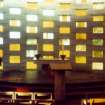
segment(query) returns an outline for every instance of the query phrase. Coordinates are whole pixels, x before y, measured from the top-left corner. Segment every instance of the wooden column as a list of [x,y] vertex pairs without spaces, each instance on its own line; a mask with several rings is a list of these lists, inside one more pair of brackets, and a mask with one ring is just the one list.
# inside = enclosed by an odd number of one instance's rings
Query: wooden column
[[61,70],[63,71],[54,71],[54,90],[55,94],[54,92],[55,96],[56,101],[64,101],[65,99],[65,71]]
[[65,81],[66,83],[65,78],[65,73],[66,71],[71,69],[71,67],[70,63],[68,63],[64,61],[62,62],[50,63],[50,66],[51,68],[54,72],[54,90],[55,94],[54,92],[55,96],[55,104],[53,105],[57,105],[57,104],[61,105],[65,104],[63,103],[65,100]]

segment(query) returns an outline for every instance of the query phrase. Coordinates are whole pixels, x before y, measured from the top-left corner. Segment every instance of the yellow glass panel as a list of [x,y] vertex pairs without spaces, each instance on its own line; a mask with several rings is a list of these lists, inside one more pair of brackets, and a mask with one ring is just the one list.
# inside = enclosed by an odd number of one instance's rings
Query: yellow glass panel
[[87,22],[76,22],[76,28],[86,28],[87,26]]
[[46,3],[49,4],[54,2],[54,0],[45,0]]
[[9,22],[10,26],[17,27],[21,25],[20,21],[18,20],[10,20]]
[[75,62],[78,63],[82,64],[86,64],[86,56],[76,56],[75,58]]
[[26,32],[29,33],[37,33],[38,31],[38,27],[28,26],[26,28]]
[[87,38],[87,37],[86,33],[76,33],[76,39],[79,40],[86,40]]
[[76,3],[79,4],[83,3],[87,3],[87,0],[76,0]]
[[62,47],[64,47],[64,45],[69,45],[70,45],[70,39],[60,39],[59,41],[59,45],[63,45]]
[[37,39],[27,39],[26,44],[29,45],[37,45]]
[[30,10],[34,10],[38,9],[38,3],[32,2],[27,2],[25,6],[26,9]]
[[69,34],[71,30],[70,31],[70,27],[60,27],[59,29],[59,33],[62,34]]
[[3,51],[4,50],[0,49],[0,57],[3,57]]
[[30,70],[34,69],[33,70],[37,69],[37,64],[34,63],[36,62],[31,61],[27,61],[26,65],[26,69],[32,69]]
[[99,22],[104,21],[104,16],[93,16],[93,20],[94,22],[101,21]]
[[3,61],[0,66],[0,70],[3,70]]
[[59,5],[59,9],[62,10],[70,10],[71,7],[71,3],[60,3]]
[[104,66],[102,62],[93,62],[92,65],[92,69],[95,70],[103,70],[104,69],[103,66]]
[[59,17],[60,21],[63,22],[70,22],[71,20],[70,16],[64,15],[63,15]]
[[62,55],[67,55],[65,56],[69,58],[70,56],[70,50],[60,50],[59,52],[59,56]]
[[9,50],[12,51],[20,51],[20,44],[10,44],[9,46]]
[[43,44],[43,51],[49,51],[47,52],[51,51],[54,51],[54,45],[52,44]]
[[102,58],[103,56],[103,51],[94,50],[93,52],[92,50],[92,57]]
[[48,60],[53,60],[54,58],[54,56],[43,56],[43,59]]
[[10,56],[9,58],[9,62],[12,63],[20,63],[20,56]]
[[43,28],[53,28],[54,26],[54,21],[43,21]]
[[4,6],[4,1],[2,0],[0,2],[0,8]]
[[0,32],[3,32],[4,30],[4,28],[1,24],[0,26]]
[[51,7],[53,3],[54,5],[54,0],[45,0],[44,4],[42,5],[45,7],[47,7],[51,5]]
[[81,0],[81,3],[87,3],[87,0]]
[[94,3],[93,5],[93,9],[99,10],[103,10],[104,8],[104,3],[100,4],[101,3]]
[[86,51],[86,45],[79,44],[77,45],[76,46],[76,51]]
[[82,16],[80,17],[84,16],[87,16],[88,14],[86,9],[79,9],[75,10],[75,15],[78,16]]
[[104,28],[102,27],[93,27],[93,33],[98,33],[96,34],[100,33],[100,34],[104,33]]

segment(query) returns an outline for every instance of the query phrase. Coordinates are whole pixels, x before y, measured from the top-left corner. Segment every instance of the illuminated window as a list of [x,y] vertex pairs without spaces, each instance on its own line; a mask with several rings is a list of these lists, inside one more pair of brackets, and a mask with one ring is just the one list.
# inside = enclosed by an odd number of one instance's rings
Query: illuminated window
[[0,20],[3,20],[4,18],[4,14],[2,13],[0,13]]
[[77,16],[82,16],[80,17],[84,16],[87,16],[88,15],[87,10],[88,9],[76,9],[75,12],[76,17]]
[[43,56],[43,59],[48,60],[53,60],[54,58],[54,56]]
[[12,63],[20,63],[20,56],[10,56],[9,58],[9,62]]
[[38,0],[26,0],[26,2],[35,3],[33,2],[38,2]]
[[43,15],[46,16],[54,16],[55,15],[55,11],[53,10],[43,10]]
[[26,57],[32,57],[33,58],[37,53],[38,55],[38,51],[36,50],[27,50],[26,53]]
[[100,34],[104,33],[104,28],[102,27],[93,27],[93,33],[96,34]]
[[21,35],[21,33],[19,32],[9,32],[9,35],[11,39],[20,39]]
[[26,28],[26,32],[29,33],[38,33],[38,27],[28,26]]
[[0,37],[0,45],[3,45],[3,39],[4,38]]
[[54,28],[54,21],[43,21],[43,28]]
[[21,26],[21,21],[19,20],[10,20],[9,23],[10,26],[13,27],[17,27]]
[[93,45],[98,46],[103,46],[103,42],[104,44],[103,39],[93,39],[92,42]]
[[86,64],[86,56],[76,56],[75,58],[75,62],[78,64]]
[[14,44],[10,44],[9,46],[9,50],[12,51],[20,51],[20,44],[16,44],[18,43]]
[[4,50],[0,49],[0,57],[3,57],[3,51]]
[[37,21],[38,21],[38,16],[37,15],[29,14],[26,16],[26,20],[29,21],[34,21],[32,22]]
[[76,28],[87,28],[87,22],[76,22]]
[[61,3],[71,3],[73,1],[71,0],[58,0],[60,4]]
[[69,34],[71,30],[70,31],[70,27],[60,27],[59,29],[59,33],[62,34]]
[[60,50],[59,52],[59,56],[61,55],[65,55],[68,59],[70,56],[70,50]]
[[30,10],[34,10],[38,9],[38,3],[34,2],[27,2],[25,6],[26,9]]
[[3,25],[0,25],[0,32],[3,32],[4,30],[4,29]]
[[34,63],[36,62],[31,61],[27,61],[26,64],[26,69],[30,69],[34,70],[37,69],[37,64]]
[[97,58],[102,58],[103,56],[103,51],[95,50],[93,51],[92,52],[92,57]]
[[76,46],[76,51],[86,51],[86,45],[79,44],[77,45]]
[[70,22],[71,21],[71,17],[66,15],[61,15],[63,16],[59,16],[60,23],[61,22]]
[[10,8],[9,10],[10,14],[19,15],[21,14],[21,8]]
[[54,39],[54,33],[43,33],[43,39]]
[[1,9],[4,5],[4,1],[2,0],[0,2],[0,7]]
[[59,41],[59,45],[70,45],[70,39],[62,39],[60,40]]
[[27,39],[26,43],[28,44],[26,45],[36,45],[37,43],[37,39]]
[[87,3],[87,0],[76,0],[76,3],[79,4],[83,3]]
[[46,0],[44,1],[48,4],[51,4],[55,1],[53,0]]
[[103,10],[104,8],[104,3],[93,3],[93,9],[98,10]]
[[105,1],[103,0],[91,0],[92,3],[99,3]]
[[103,66],[104,66],[102,62],[93,62],[92,65],[92,69],[95,70],[103,70],[104,69]]
[[99,22],[104,21],[104,16],[93,16],[93,21],[96,22],[101,21]]
[[54,45],[52,44],[43,44],[43,51],[49,52],[50,51],[54,51]]
[[54,4],[54,0],[44,0],[44,7],[48,7],[49,5],[49,7],[53,5],[51,4]]
[[59,5],[59,9],[62,10],[70,10],[71,7],[71,3],[60,3]]
[[87,36],[86,33],[76,33],[76,40],[86,40]]

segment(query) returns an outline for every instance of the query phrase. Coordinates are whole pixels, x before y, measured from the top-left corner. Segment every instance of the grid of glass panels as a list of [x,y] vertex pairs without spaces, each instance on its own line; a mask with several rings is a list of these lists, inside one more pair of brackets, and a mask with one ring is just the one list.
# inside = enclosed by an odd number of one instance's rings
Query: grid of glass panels
[[67,58],[69,58],[71,63],[74,65],[74,68],[82,67],[85,68],[92,70],[104,70],[105,66],[105,39],[104,41],[105,35],[105,1],[103,0],[21,0],[21,2],[18,0],[0,0],[0,56],[3,60],[1,65],[0,68],[2,70],[10,69],[31,70],[37,70],[39,66],[38,65],[33,59],[35,55],[39,53],[42,54],[42,58],[45,59],[50,60],[55,58],[59,58],[60,55],[65,54]]

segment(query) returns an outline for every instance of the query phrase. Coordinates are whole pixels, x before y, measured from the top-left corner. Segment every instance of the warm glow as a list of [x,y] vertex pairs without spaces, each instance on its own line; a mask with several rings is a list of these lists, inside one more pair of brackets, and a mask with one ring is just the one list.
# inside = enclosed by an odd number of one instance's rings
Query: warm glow
[[[41,54],[41,55],[40,59],[49,60],[56,59],[54,58],[59,59],[61,55],[65,55],[70,61],[74,63],[74,68],[78,69],[78,66],[82,68],[85,65],[88,70],[93,70],[93,72],[98,69],[101,73],[105,68],[105,14],[105,0],[0,0],[0,55],[3,59],[0,68],[2,70],[10,69],[16,67],[17,70],[39,70],[40,68],[40,63],[39,63],[33,60],[37,60],[35,55],[37,54]],[[85,68],[84,71],[86,70]]]
[[20,44],[10,44],[9,46],[9,50],[12,51],[20,51],[21,49],[20,48]]
[[12,63],[20,63],[20,56],[10,56],[9,58],[9,62]]
[[93,62],[92,65],[92,69],[95,70],[103,70],[103,63],[101,62]]
[[4,50],[0,49],[0,57],[3,57],[3,51]]
[[36,64],[32,61],[28,61],[26,64],[26,69],[30,69],[33,70],[37,69],[37,64]]

